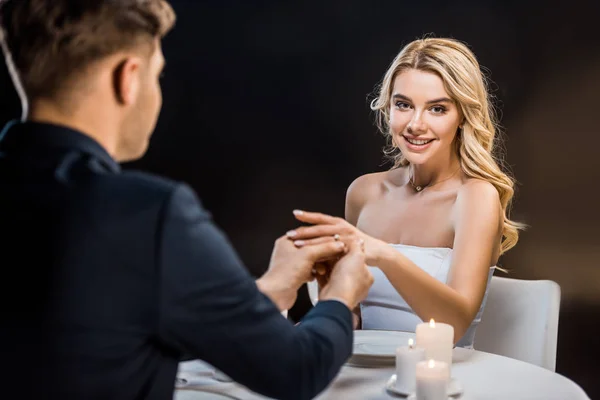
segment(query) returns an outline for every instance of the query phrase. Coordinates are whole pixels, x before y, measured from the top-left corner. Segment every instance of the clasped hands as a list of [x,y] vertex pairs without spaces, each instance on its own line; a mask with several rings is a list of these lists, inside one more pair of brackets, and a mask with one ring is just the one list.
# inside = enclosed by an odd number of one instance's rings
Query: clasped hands
[[367,265],[376,265],[380,247],[387,245],[382,241],[365,234],[357,228],[342,218],[330,216],[322,213],[310,212],[299,210],[292,211],[299,221],[312,225],[310,226],[303,226],[287,232],[287,237],[291,239],[297,247],[301,247],[318,244],[333,240],[347,243],[353,240],[358,240],[363,243]]
[[365,298],[373,282],[373,278],[366,265],[376,259],[377,250],[381,242],[364,234],[343,219],[318,213],[295,210],[294,215],[299,221],[313,225],[300,227],[287,233],[276,241],[268,271],[257,282],[258,287],[275,302],[280,310],[289,309],[295,302],[298,290],[302,284],[309,282],[316,278],[319,284],[319,301],[331,299],[341,301],[352,310]]

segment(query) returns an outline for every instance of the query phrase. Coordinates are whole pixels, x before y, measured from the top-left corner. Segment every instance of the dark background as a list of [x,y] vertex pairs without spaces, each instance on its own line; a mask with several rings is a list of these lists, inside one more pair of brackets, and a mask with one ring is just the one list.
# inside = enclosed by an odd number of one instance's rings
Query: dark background
[[[266,269],[274,240],[296,224],[291,213],[294,207],[342,216],[346,187],[359,175],[388,168],[380,154],[385,139],[376,132],[368,105],[369,96],[401,46],[426,34],[453,37],[467,42],[490,73],[506,133],[507,160],[519,182],[512,218],[530,224],[518,245],[500,260],[503,267],[510,270],[510,278],[551,279],[561,284],[562,296],[557,370],[582,386],[591,398],[600,397],[600,347],[597,340],[600,300],[599,177],[600,51],[598,30],[599,16],[595,2],[571,1],[552,6],[546,2],[419,2],[348,0],[292,1],[181,1],[171,1],[178,15],[177,27],[163,42],[168,64],[163,82],[165,103],[149,152],[141,161],[125,166],[161,174],[191,184],[227,234],[252,273],[258,276]],[[0,65],[0,123],[19,116],[19,104],[4,69]],[[291,316],[299,319],[310,306],[303,290]]]

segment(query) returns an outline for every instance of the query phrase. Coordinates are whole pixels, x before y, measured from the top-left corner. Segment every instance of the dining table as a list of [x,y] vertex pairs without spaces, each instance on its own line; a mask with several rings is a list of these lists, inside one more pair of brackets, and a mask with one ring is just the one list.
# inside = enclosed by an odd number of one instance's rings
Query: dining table
[[[447,398],[454,400],[590,400],[583,389],[567,377],[545,368],[512,358],[476,350],[456,347],[453,351],[451,369],[452,383],[460,389]],[[395,348],[406,344],[407,339],[414,338],[414,333],[408,332],[378,331],[356,331],[353,354],[332,382],[315,398],[319,400],[368,400],[413,399],[414,394],[410,397],[394,390],[395,358]],[[199,360],[180,363],[174,400],[234,399],[262,400],[267,398],[251,391],[244,386],[230,380],[227,376],[210,365]]]

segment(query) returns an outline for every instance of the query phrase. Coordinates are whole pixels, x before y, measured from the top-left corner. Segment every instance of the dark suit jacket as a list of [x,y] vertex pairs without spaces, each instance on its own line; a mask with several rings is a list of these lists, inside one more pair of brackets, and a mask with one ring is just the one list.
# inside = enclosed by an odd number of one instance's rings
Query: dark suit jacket
[[215,226],[189,186],[146,174],[121,171],[120,167],[99,144],[86,135],[64,127],[29,122],[18,123],[7,129],[0,143],[0,259],[2,275],[0,279],[0,399],[17,392],[22,399],[172,399],[177,365],[184,355],[205,360],[249,388],[267,396],[284,399],[305,399],[314,397],[333,379],[352,351],[351,312],[338,301],[320,302],[297,327],[281,316],[275,305],[258,289],[222,232]]

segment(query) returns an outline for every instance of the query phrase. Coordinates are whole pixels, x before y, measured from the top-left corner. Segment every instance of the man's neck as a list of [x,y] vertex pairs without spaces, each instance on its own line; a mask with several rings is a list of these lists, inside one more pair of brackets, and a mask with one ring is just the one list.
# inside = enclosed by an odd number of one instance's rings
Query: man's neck
[[78,112],[67,115],[62,108],[57,106],[53,103],[45,101],[38,101],[32,104],[27,120],[32,122],[45,123],[64,126],[78,131],[90,137],[96,141],[115,159],[117,145],[116,130],[110,128],[110,124],[106,124],[106,119],[101,118],[101,113],[90,113],[91,116],[84,116],[82,112],[82,107],[78,107]]

